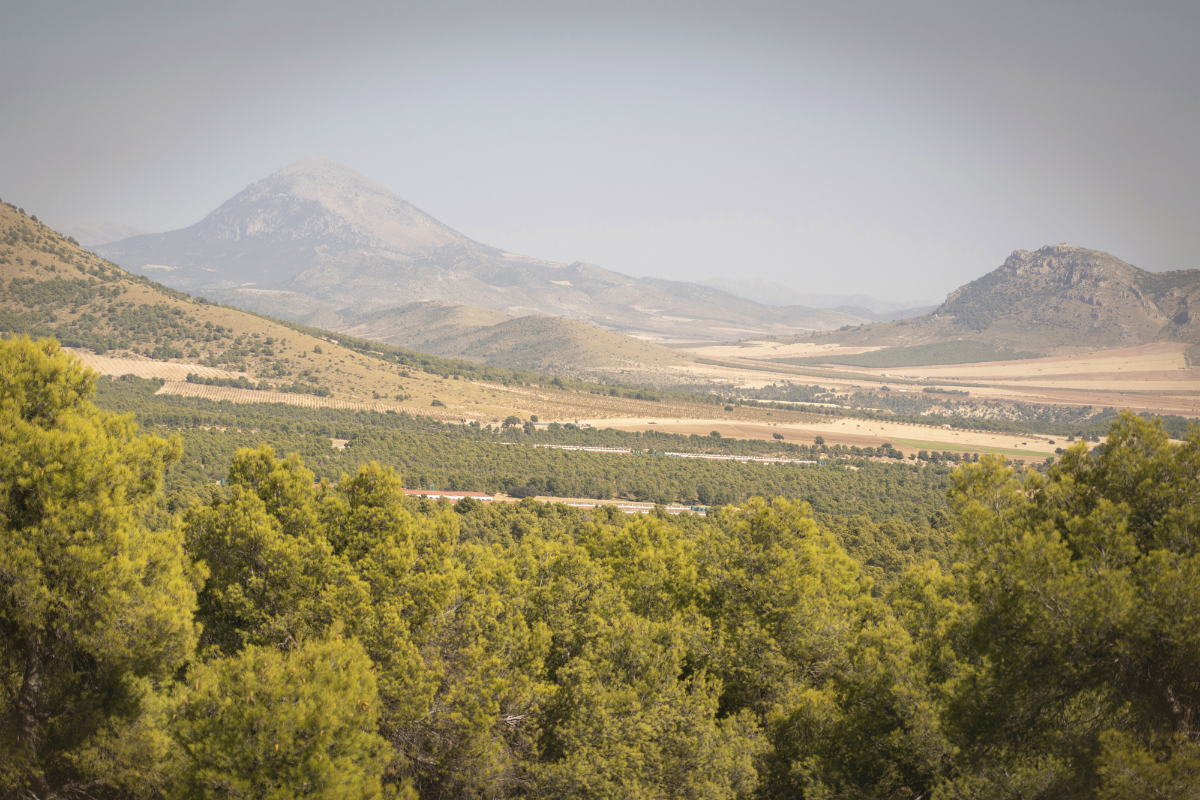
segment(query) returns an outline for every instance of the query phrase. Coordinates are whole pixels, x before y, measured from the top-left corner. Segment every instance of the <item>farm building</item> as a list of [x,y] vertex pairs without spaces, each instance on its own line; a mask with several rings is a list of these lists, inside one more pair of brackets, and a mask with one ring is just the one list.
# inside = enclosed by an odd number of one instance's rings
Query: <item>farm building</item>
[[409,496],[422,497],[433,499],[445,498],[449,501],[457,501],[467,497],[477,500],[484,503],[489,503],[493,501],[493,496],[484,493],[464,491],[444,491],[420,489],[404,489],[405,494]]

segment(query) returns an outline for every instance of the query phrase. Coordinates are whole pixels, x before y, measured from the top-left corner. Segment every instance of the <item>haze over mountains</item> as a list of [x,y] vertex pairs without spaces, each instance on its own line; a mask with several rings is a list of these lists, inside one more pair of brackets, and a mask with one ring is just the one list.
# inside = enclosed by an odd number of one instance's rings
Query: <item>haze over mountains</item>
[[308,157],[248,187],[192,227],[166,233],[137,236],[96,248],[99,253],[133,272],[147,274],[170,286],[285,318],[336,327],[380,311],[422,300],[474,305],[518,316],[536,314],[568,317],[644,338],[671,340],[726,340],[766,334],[789,334],[867,322],[869,317],[801,306],[765,306],[703,285],[650,278],[638,279],[582,262],[565,265],[505,252],[463,236],[364,176],[327,159]]
[[73,237],[83,246],[87,248],[94,248],[98,246],[149,233],[149,231],[128,224],[117,222],[102,222],[98,223],[75,225],[64,225],[54,226],[57,230],[65,235]]
[[801,292],[774,281],[754,279],[737,279],[718,276],[707,280],[703,283],[731,294],[766,305],[800,305],[837,310],[866,317],[878,321],[887,321],[917,316],[933,310],[940,304],[935,300],[900,302],[883,300],[864,294],[814,294]]
[[668,356],[596,339],[588,329],[547,321],[555,316],[658,342],[723,341],[845,328],[834,339],[853,345],[900,346],[961,339],[1043,353],[1125,346],[1159,340],[1200,341],[1200,271],[1149,273],[1108,254],[1066,244],[1013,253],[1001,267],[950,294],[941,306],[905,309],[867,296],[807,296],[814,301],[848,301],[838,309],[760,303],[750,298],[788,301],[798,297],[781,286],[719,278],[704,284],[631,277],[584,262],[562,264],[510,253],[472,240],[347,167],[320,157],[297,162],[248,187],[192,227],[166,233],[140,235],[98,247],[96,251],[133,272],[146,274],[170,286],[255,311],[401,345],[528,368],[551,368],[547,350],[582,358],[603,351],[606,365],[669,362]]

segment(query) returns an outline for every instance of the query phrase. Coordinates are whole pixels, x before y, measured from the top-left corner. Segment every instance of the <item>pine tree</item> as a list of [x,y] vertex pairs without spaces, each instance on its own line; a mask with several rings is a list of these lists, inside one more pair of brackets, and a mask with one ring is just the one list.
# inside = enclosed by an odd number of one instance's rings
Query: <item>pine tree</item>
[[368,800],[382,796],[381,778],[392,751],[377,731],[379,709],[374,670],[361,645],[335,631],[330,637],[305,642],[288,650],[250,645],[237,655],[192,668],[179,695],[169,728],[188,755],[187,765],[175,791],[183,798],[260,798],[267,800],[312,796],[324,800]]
[[[1090,453],[1082,442],[1071,448],[1047,478],[1029,470],[1022,476],[990,456],[956,474],[952,500],[961,527],[964,550],[968,664],[947,682],[953,701],[945,718],[967,757],[948,791],[949,797],[1001,792],[1048,797],[1136,796],[1193,797],[1200,774],[1200,427],[1193,425],[1182,443],[1172,444],[1161,427],[1122,411],[1105,445]],[[1190,784],[1192,795],[1175,791]]]
[[51,340],[36,343],[24,338],[0,343],[0,663],[6,686],[0,701],[0,794],[42,797],[79,795],[131,797],[153,792],[168,780],[171,764],[169,743],[162,729],[162,697],[159,690],[195,647],[192,610],[200,574],[187,565],[179,535],[172,530],[149,530],[144,523],[167,466],[179,456],[178,443],[137,434],[132,419],[100,412],[90,403],[96,377]]

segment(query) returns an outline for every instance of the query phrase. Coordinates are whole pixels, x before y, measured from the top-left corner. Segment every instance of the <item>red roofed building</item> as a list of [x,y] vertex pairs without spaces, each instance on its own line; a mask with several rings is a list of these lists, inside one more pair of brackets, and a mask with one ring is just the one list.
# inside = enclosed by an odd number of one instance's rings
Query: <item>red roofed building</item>
[[489,503],[493,501],[493,496],[484,493],[465,491],[448,491],[417,489],[404,489],[405,495],[416,497],[425,497],[436,500],[443,497],[450,501],[457,501],[468,497],[484,503]]

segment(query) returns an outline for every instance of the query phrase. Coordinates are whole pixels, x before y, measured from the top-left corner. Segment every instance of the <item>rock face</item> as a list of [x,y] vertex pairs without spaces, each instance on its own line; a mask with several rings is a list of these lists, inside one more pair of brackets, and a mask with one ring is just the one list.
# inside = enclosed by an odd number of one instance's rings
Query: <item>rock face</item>
[[1187,306],[1200,300],[1200,270],[1165,273],[1148,273],[1109,254],[1071,245],[1055,245],[1032,251],[1014,251],[1000,268],[953,292],[935,313],[951,319],[958,327],[1012,340],[1033,335],[1052,345],[1068,345],[1081,338],[1105,346],[1135,345],[1161,338],[1195,339],[1196,332],[1189,330]]
[[167,233],[137,236],[97,248],[101,254],[133,272],[146,274],[170,286],[266,313],[328,325],[344,324],[422,299],[474,305],[516,316],[539,314],[572,318],[645,337],[725,340],[763,333],[786,334],[867,322],[855,314],[796,306],[764,306],[703,285],[631,277],[583,263],[563,265],[505,252],[468,239],[371,180],[327,159],[309,158],[295,163],[250,186],[191,227]]
[[844,339],[849,343],[915,344],[960,339],[1046,353],[1131,346],[1162,340],[1200,342],[1200,325],[1191,309],[1200,308],[1200,269],[1151,274],[1104,252],[1063,244],[1027,251],[1015,250],[999,268],[956,290],[932,314],[874,328]]

